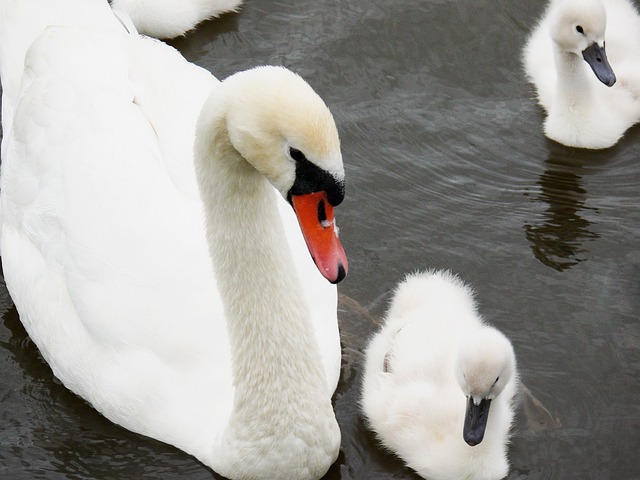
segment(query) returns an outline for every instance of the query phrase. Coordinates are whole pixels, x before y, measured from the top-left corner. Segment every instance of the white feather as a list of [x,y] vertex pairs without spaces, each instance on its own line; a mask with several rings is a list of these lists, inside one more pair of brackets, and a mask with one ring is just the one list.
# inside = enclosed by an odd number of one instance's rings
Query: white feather
[[183,35],[194,28],[203,21],[219,16],[224,13],[238,10],[244,0],[112,0],[113,9],[119,9],[127,12],[131,18],[136,28],[140,33],[154,37],[168,39]]
[[[243,131],[258,109],[262,115],[251,131],[266,141],[264,156],[288,174],[295,168],[282,144],[284,136],[297,134],[312,155],[334,171],[343,171],[335,125],[325,105],[302,79],[281,68],[264,68],[242,73],[221,82],[160,41],[127,33],[103,0],[1,0],[0,5],[0,70],[3,87],[3,138],[0,204],[4,215],[0,241],[6,283],[26,329],[61,382],[117,424],[182,448],[228,478],[320,478],[338,455],[340,436],[330,402],[340,371],[340,348],[336,314],[337,290],[320,275],[310,257],[290,205],[257,173],[254,188],[246,193],[235,188],[246,180],[231,176],[234,162],[244,164],[226,137],[225,128]],[[204,206],[194,166],[194,144],[197,120],[205,102],[209,109],[201,119],[202,143],[226,153],[207,166],[203,176],[215,193],[230,187],[235,196]],[[208,245],[206,229],[228,236],[227,257],[211,264],[218,245]],[[300,112],[270,97],[280,91],[296,96],[306,114],[304,122],[291,118]],[[325,130],[304,128],[314,113]],[[211,220],[210,210],[221,211],[228,219]],[[235,120],[206,122],[235,115]],[[228,107],[236,97],[240,110]],[[227,271],[218,277],[211,266]]]

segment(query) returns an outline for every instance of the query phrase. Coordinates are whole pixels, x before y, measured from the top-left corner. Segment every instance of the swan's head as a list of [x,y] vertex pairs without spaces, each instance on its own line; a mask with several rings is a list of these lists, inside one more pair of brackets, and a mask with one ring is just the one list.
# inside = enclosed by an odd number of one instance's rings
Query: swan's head
[[501,394],[507,384],[514,380],[516,363],[513,348],[509,340],[499,331],[491,327],[484,326],[476,331],[470,333],[461,346],[456,367],[456,374],[459,384],[467,399],[467,407],[463,432],[463,436],[466,442],[472,446],[479,444],[483,438],[488,418],[491,401]]
[[321,273],[332,283],[338,283],[347,275],[348,263],[338,237],[332,210],[344,200],[345,178],[338,133],[333,117],[324,102],[301,77],[282,67],[259,67],[232,75],[223,82],[225,94],[227,131],[233,148],[274,186],[292,206],[296,214],[309,250]]
[[608,87],[614,85],[616,78],[606,56],[605,45],[606,12],[601,0],[560,0],[552,5],[550,13],[550,33],[553,40],[562,51],[582,56],[592,69],[597,78]]

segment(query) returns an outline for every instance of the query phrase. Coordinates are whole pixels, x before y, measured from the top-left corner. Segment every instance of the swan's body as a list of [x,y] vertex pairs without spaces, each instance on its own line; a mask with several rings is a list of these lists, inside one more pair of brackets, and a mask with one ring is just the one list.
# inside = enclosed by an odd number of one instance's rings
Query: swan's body
[[471,290],[450,273],[441,271],[410,275],[397,288],[384,324],[367,346],[362,398],[363,410],[370,426],[384,446],[395,453],[422,476],[430,480],[495,480],[505,477],[508,471],[507,446],[513,415],[512,401],[517,389],[518,378],[512,345],[499,331],[483,323],[478,314]]
[[243,0],[112,0],[112,7],[126,11],[129,14],[137,30],[143,34],[158,38],[173,38],[182,35],[191,30],[201,22],[231,11],[236,11],[241,5]]
[[[230,479],[282,478],[319,479],[337,457],[340,435],[330,401],[340,370],[340,348],[336,314],[337,290],[322,277],[312,261],[287,196],[302,211],[305,189],[325,197],[327,224],[333,223],[331,204],[341,201],[344,174],[335,123],[323,102],[303,80],[283,68],[267,67],[240,73],[220,82],[161,42],[127,34],[103,0],[4,0],[0,1],[0,70],[3,88],[3,129],[1,185],[2,227],[0,242],[6,283],[26,329],[59,379],[111,420],[131,430],[170,443],[190,453]],[[330,280],[339,282],[346,270],[324,258],[323,270]],[[318,229],[335,240],[331,225]],[[317,220],[319,206],[315,199],[311,209]]]
[[[543,125],[546,136],[567,146],[596,149],[606,148],[615,144],[629,127],[640,121],[640,16],[629,0],[553,0],[529,38],[523,53],[523,59],[527,77],[535,85],[539,102],[548,114]],[[588,56],[595,49],[599,50],[597,55]]]

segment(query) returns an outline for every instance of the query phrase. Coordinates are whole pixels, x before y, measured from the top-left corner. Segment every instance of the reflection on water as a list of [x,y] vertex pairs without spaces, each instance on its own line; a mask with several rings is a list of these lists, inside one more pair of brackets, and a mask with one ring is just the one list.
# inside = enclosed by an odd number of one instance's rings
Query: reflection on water
[[559,271],[572,267],[586,258],[580,255],[587,251],[582,244],[586,241],[599,238],[599,235],[590,229],[592,222],[586,219],[584,213],[589,210],[597,214],[599,209],[587,206],[587,193],[583,186],[583,175],[590,172],[587,163],[591,153],[584,151],[567,149],[554,145],[550,145],[551,151],[545,163],[545,171],[541,174],[538,183],[540,190],[535,199],[548,205],[538,224],[525,224],[525,233],[535,257],[543,263]]

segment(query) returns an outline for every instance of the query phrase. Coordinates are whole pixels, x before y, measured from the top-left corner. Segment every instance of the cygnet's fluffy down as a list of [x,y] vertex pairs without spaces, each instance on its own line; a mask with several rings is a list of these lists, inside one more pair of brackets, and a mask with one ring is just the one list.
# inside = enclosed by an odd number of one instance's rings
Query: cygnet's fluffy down
[[548,114],[543,124],[546,137],[568,146],[593,149],[607,148],[616,144],[628,128],[640,121],[640,14],[629,0],[552,0],[544,14],[527,41],[523,54],[523,61],[527,77],[535,86],[539,102]]
[[366,350],[366,361],[362,395],[362,406],[369,425],[383,445],[401,458],[422,477],[432,480],[456,479],[477,480],[496,480],[505,477],[508,472],[507,447],[513,416],[513,401],[518,384],[515,355],[510,341],[495,328],[485,324],[477,312],[472,290],[457,277],[446,271],[428,271],[408,276],[397,288],[383,326],[374,336]]

